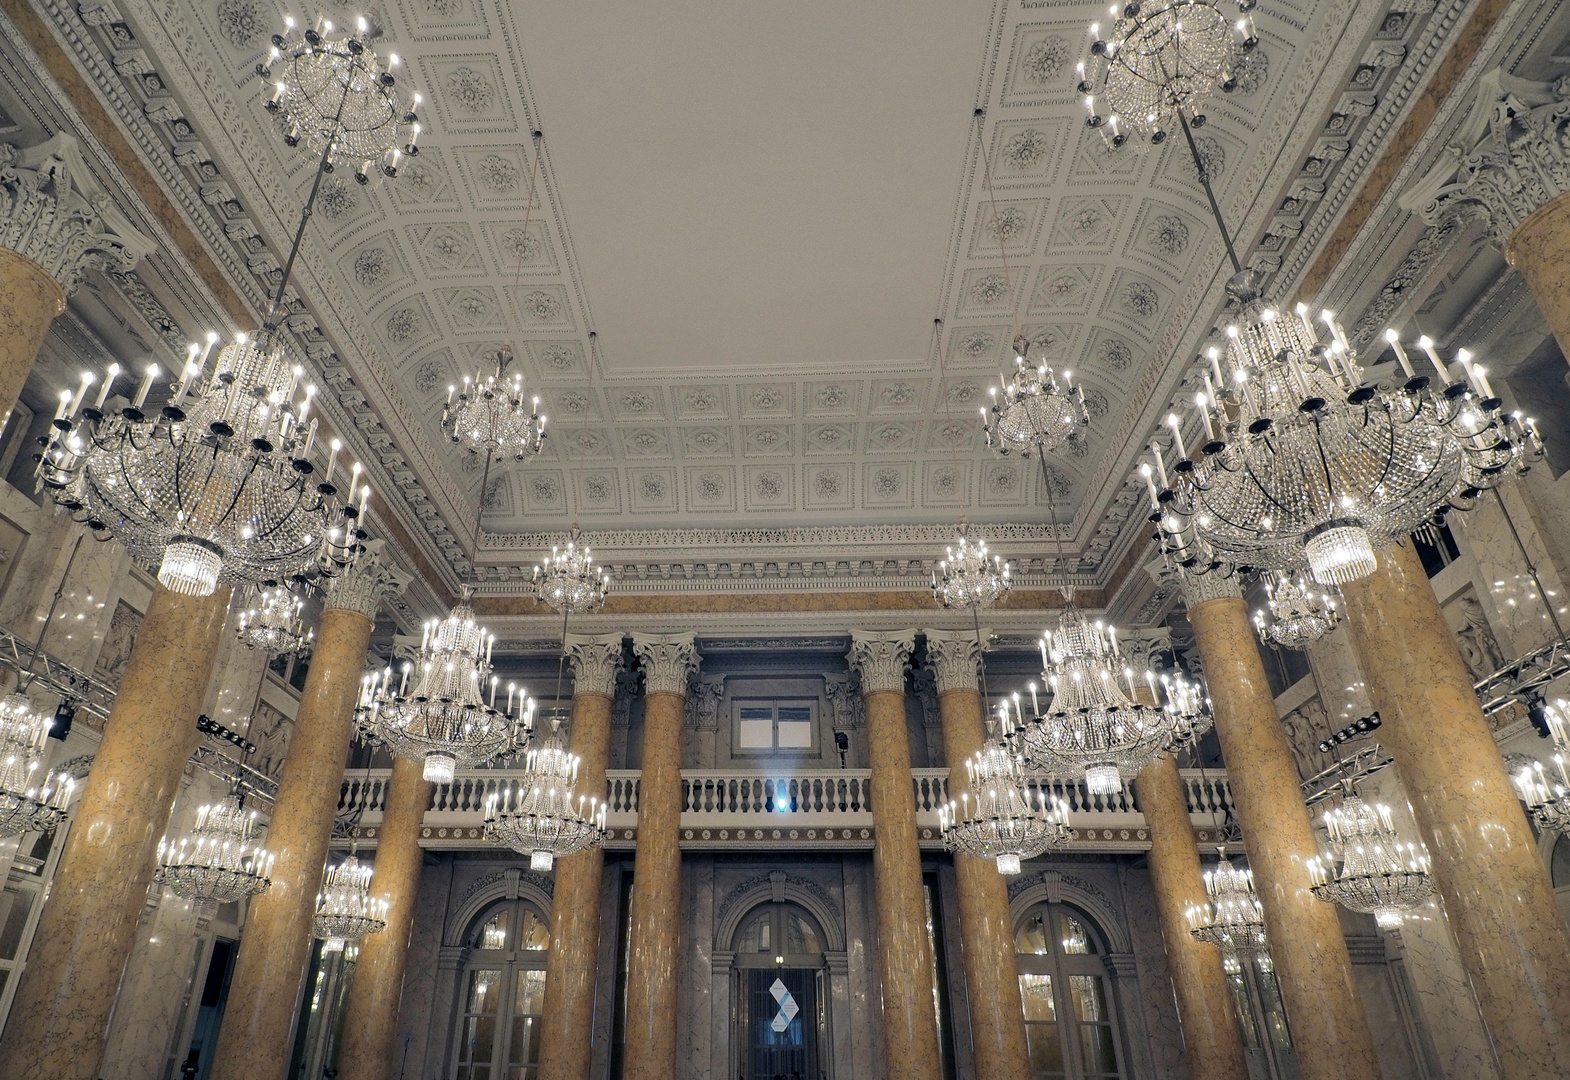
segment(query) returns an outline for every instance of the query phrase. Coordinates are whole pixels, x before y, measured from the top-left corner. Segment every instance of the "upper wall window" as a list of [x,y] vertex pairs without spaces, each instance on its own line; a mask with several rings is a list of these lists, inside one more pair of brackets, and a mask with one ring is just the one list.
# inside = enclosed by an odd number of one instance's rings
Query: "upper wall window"
[[811,755],[819,753],[818,724],[818,701],[814,699],[741,699],[733,700],[732,750],[734,755],[786,754]]

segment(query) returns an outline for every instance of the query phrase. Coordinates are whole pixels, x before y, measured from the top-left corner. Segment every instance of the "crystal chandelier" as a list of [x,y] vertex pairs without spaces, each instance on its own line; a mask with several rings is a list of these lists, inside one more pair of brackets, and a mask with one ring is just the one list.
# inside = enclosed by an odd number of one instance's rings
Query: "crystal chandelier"
[[[1401,387],[1387,390],[1367,383],[1341,328],[1327,311],[1321,316],[1330,340],[1323,343],[1301,304],[1297,318],[1285,317],[1258,301],[1245,272],[1229,286],[1242,303],[1240,323],[1227,328],[1229,377],[1225,378],[1216,352],[1195,405],[1207,438],[1192,457],[1184,446],[1177,416],[1169,417],[1179,458],[1170,477],[1158,447],[1153,447],[1162,488],[1152,494],[1152,520],[1158,523],[1163,551],[1182,567],[1251,566],[1290,572],[1306,563],[1314,582],[1337,586],[1374,572],[1375,551],[1397,541],[1449,506],[1465,509],[1481,492],[1526,469],[1542,450],[1530,421],[1503,412],[1482,371],[1460,356],[1471,379],[1431,393],[1427,376],[1415,376],[1398,340],[1390,337],[1407,378]],[[1427,342],[1427,350],[1444,379],[1446,369]]]
[[[1091,24],[1090,61],[1078,64],[1078,91],[1085,95],[1088,126],[1101,130],[1111,147],[1121,146],[1131,130],[1159,145],[1185,114],[1199,127],[1205,120],[1198,110],[1217,88],[1233,90],[1239,56],[1257,45],[1251,14],[1256,0],[1149,0],[1111,6],[1110,22]],[[1235,7],[1239,16],[1234,23],[1224,12],[1222,7]]]
[[269,889],[274,856],[265,850],[256,835],[257,813],[245,810],[240,796],[233,792],[218,803],[199,807],[194,829],[177,841],[165,836],[160,841],[154,880],[184,899],[227,904]]
[[1000,873],[1008,875],[1020,873],[1022,861],[1066,846],[1074,834],[1067,821],[1068,805],[1041,792],[1039,805],[1033,804],[1018,757],[1006,747],[990,742],[965,762],[970,784],[959,800],[940,807],[940,827],[945,846],[952,851],[962,851],[978,859],[995,860]]
[[477,372],[473,378],[465,375],[461,392],[454,386],[449,387],[448,401],[443,410],[442,429],[452,441],[468,447],[471,451],[500,457],[510,456],[519,461],[538,454],[543,446],[546,418],[538,413],[539,397],[525,398],[521,374],[505,375],[514,358],[510,347],[504,345],[496,354],[496,371],[483,377]]
[[1255,892],[1251,870],[1236,868],[1227,858],[1224,844],[1218,850],[1219,863],[1204,874],[1208,901],[1189,907],[1185,913],[1194,938],[1216,945],[1226,957],[1250,957],[1262,953],[1267,946],[1262,907]]
[[1560,699],[1550,706],[1539,697],[1533,712],[1533,722],[1540,735],[1549,739],[1554,747],[1552,774],[1537,760],[1515,771],[1514,780],[1520,797],[1533,821],[1541,831],[1570,835],[1570,744],[1564,719],[1570,703]]
[[422,776],[429,782],[450,783],[458,766],[471,767],[515,751],[533,717],[532,700],[525,710],[525,696],[509,686],[505,709],[495,708],[499,679],[492,677],[491,651],[495,638],[477,625],[471,603],[473,588],[465,585],[460,599],[446,618],[426,623],[420,649],[414,660],[404,662],[400,679],[392,665],[365,678],[357,709],[359,729],[400,756],[423,763]]
[[299,656],[309,652],[315,631],[304,626],[304,598],[274,581],[264,583],[254,588],[247,604],[240,612],[236,634],[242,645],[274,655]]
[[1082,389],[1072,385],[1072,373],[1065,370],[1061,384],[1051,366],[1028,364],[1029,339],[1021,335],[1015,338],[1016,368],[1012,376],[989,391],[994,399],[991,409],[981,408],[988,445],[1005,454],[1017,450],[1026,457],[1052,450],[1067,441],[1083,438],[1089,416]]
[[342,952],[348,943],[358,944],[366,935],[382,931],[386,925],[388,901],[371,897],[370,888],[373,871],[371,866],[360,863],[354,851],[341,863],[326,869],[322,888],[318,895],[311,936],[324,941],[322,948],[324,954]]
[[599,846],[605,839],[605,804],[596,798],[575,793],[580,758],[564,748],[555,724],[551,732],[538,746],[528,749],[523,776],[489,796],[485,808],[484,831],[487,839],[504,844],[521,853],[529,853],[531,870],[550,871],[556,858]]
[[1380,928],[1399,927],[1404,915],[1418,909],[1433,893],[1428,854],[1420,844],[1401,843],[1387,806],[1369,803],[1350,791],[1322,817],[1332,852],[1308,864],[1312,891],[1317,898],[1362,913],[1374,915]]
[[1255,611],[1254,622],[1262,639],[1268,644],[1284,648],[1301,650],[1324,637],[1334,629],[1340,619],[1335,590],[1331,587],[1317,589],[1301,574],[1295,577],[1280,573],[1268,575],[1265,580],[1268,613],[1263,609]]
[[0,700],[0,837],[18,835],[28,832],[53,832],[65,818],[74,790],[74,780],[68,773],[49,770],[47,740],[50,724],[49,718],[35,711],[29,698],[19,690]]
[[363,186],[379,175],[394,178],[403,157],[417,154],[421,127],[417,113],[422,98],[416,93],[406,108],[395,85],[400,62],[396,53],[383,58],[368,44],[376,34],[362,15],[353,33],[320,17],[313,27],[300,31],[293,17],[285,17],[285,33],[273,35],[268,56],[255,70],[266,86],[266,109],[280,117],[289,147],[305,143],[308,149],[322,154],[329,167],[344,160],[357,162],[356,179]]
[[933,596],[947,608],[968,608],[974,610],[989,607],[1011,588],[1010,567],[1000,556],[990,555],[984,541],[971,542],[968,536],[969,522],[963,518],[958,525],[957,546],[946,549],[946,558],[938,562],[932,576]]
[[1057,632],[1047,631],[1040,642],[1046,680],[1053,696],[1043,712],[1032,683],[1033,716],[1016,730],[1005,712],[1004,725],[1028,765],[1060,775],[1082,772],[1089,792],[1108,795],[1121,789],[1122,782],[1166,752],[1194,738],[1208,728],[1211,719],[1203,690],[1179,675],[1144,673],[1145,695],[1150,703],[1141,702],[1131,667],[1122,666],[1114,628],[1088,619],[1073,603],[1071,590],[1065,590],[1067,602]]
[[566,547],[553,547],[551,555],[534,568],[533,582],[536,598],[565,616],[592,610],[603,602],[610,584],[610,575],[604,568],[595,566],[588,546],[579,544],[580,528],[574,523]]

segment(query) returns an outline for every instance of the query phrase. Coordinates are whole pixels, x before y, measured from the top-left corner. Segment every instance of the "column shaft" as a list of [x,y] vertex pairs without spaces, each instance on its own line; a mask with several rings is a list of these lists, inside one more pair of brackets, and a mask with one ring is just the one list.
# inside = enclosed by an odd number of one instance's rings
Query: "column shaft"
[[1508,1078],[1561,1076],[1570,1047],[1570,936],[1557,908],[1534,839],[1474,693],[1469,676],[1420,561],[1409,544],[1380,551],[1378,571],[1344,587],[1349,630],[1374,702],[1385,722],[1378,740],[1394,757],[1423,838],[1433,858],[1434,873],[1466,967]]
[[[552,907],[552,932],[548,957],[542,1020],[540,1080],[588,1080],[593,1046],[591,1037],[600,935],[603,852],[597,848],[557,860]],[[604,799],[613,698],[606,694],[580,691],[574,694],[571,749],[580,759],[579,792]]]
[[339,1076],[347,1080],[384,1080],[392,1074],[398,1031],[398,1015],[411,930],[423,866],[423,853],[419,844],[422,822],[431,800],[432,785],[423,779],[422,766],[402,757],[395,757],[383,820],[378,832],[371,895],[387,902],[387,923],[384,930],[364,938],[351,978],[345,1012],[350,1021],[345,1023],[338,1061]]
[[[681,801],[681,765],[685,694],[660,691],[645,694],[644,742],[639,797],[638,833],[629,925],[624,1080],[668,1080],[676,1075],[677,989],[681,907],[679,829]],[[578,1038],[588,1038],[587,1030],[578,1031]]]
[[[1030,1069],[1006,880],[994,862],[956,852],[955,865],[960,916],[961,944],[966,972],[973,1049],[977,1077],[1028,1078]],[[945,760],[949,769],[949,798],[958,799],[967,786],[965,762],[981,749],[985,740],[980,690],[958,686],[939,693]]]
[[888,1080],[926,1080],[943,1074],[934,1003],[934,960],[929,942],[903,691],[879,690],[864,693],[876,834],[873,863],[879,924],[878,935],[886,1059]]
[[1301,793],[1297,771],[1280,725],[1243,599],[1223,595],[1188,608],[1202,660],[1206,684],[1213,702],[1216,728],[1249,861],[1263,908],[1270,950],[1299,1058],[1303,1080],[1377,1080],[1379,1074],[1371,1033],[1357,991],[1350,960],[1335,908],[1313,897],[1307,865],[1320,851]]
[[216,1080],[278,1080],[284,1072],[290,1050],[290,1032],[311,950],[311,928],[353,727],[353,713],[374,622],[359,611],[329,607],[322,612],[314,654],[300,702],[293,735],[281,773],[275,809],[265,842],[276,858],[270,889],[250,902],[211,1075]]
[[198,741],[195,722],[227,615],[228,587],[202,598],[180,596],[156,587],[136,640],[54,877],[0,1047],[0,1076],[7,1080],[91,1080],[96,1079],[117,989],[134,945],[140,916],[154,870],[158,843],[167,827],[184,768]]
[[1175,992],[1191,1075],[1206,1080],[1249,1080],[1245,1048],[1219,950],[1192,937],[1187,919],[1188,907],[1204,902],[1207,896],[1185,794],[1175,759],[1165,755],[1139,773],[1135,783],[1136,797],[1152,837],[1149,864],[1158,917]]
[[53,275],[31,260],[9,249],[0,248],[0,417],[4,417],[15,405],[21,390],[37,359],[40,348],[53,320],[65,310],[65,293]]
[[1506,262],[1520,273],[1565,356],[1570,357],[1570,276],[1565,273],[1564,254],[1570,248],[1570,193],[1556,196],[1535,210],[1519,224],[1504,243],[1503,252]]

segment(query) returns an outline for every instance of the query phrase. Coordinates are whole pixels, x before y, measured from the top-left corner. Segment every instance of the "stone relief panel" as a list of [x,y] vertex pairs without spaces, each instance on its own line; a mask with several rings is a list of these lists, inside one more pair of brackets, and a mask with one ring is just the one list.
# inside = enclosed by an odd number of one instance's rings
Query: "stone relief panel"
[[118,685],[127,667],[135,640],[143,619],[143,613],[137,610],[124,600],[120,598],[111,617],[109,627],[95,665],[95,675],[110,685]]

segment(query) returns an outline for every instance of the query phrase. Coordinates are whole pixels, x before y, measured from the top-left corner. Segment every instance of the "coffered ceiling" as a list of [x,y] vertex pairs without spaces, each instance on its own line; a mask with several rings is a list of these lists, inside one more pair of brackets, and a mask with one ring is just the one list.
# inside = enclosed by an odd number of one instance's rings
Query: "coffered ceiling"
[[[452,586],[475,554],[493,591],[518,589],[522,566],[577,520],[628,583],[703,577],[716,589],[769,558],[804,566],[803,579],[920,578],[962,514],[982,524],[1031,581],[1051,579],[1048,490],[1064,535],[1066,570],[1101,584],[1142,536],[1142,492],[1126,479],[1148,434],[1168,408],[1221,309],[1224,252],[1181,141],[1111,152],[1084,122],[1073,70],[1100,4],[1042,2],[746,5],[706,0],[664,5],[556,0],[388,0],[372,14],[428,104],[428,139],[396,180],[367,190],[343,170],[326,180],[294,283],[290,324],[401,531]],[[1198,142],[1246,258],[1284,299],[1457,27],[1465,4],[1448,0],[1263,0],[1256,13],[1261,40],[1232,93],[1214,102]],[[265,0],[52,0],[43,5],[60,39],[239,294],[260,309],[311,181],[314,161],[286,147],[259,104],[253,66],[284,12]],[[1089,442],[1037,470],[984,448],[977,411],[1021,327],[1041,358],[1075,371],[1093,415]],[[473,530],[481,464],[439,437],[446,388],[510,340],[551,421],[545,455],[493,471],[479,537]],[[145,312],[202,310],[175,282],[130,280]],[[529,132],[544,131],[537,162]]]

